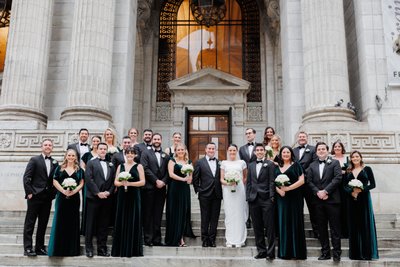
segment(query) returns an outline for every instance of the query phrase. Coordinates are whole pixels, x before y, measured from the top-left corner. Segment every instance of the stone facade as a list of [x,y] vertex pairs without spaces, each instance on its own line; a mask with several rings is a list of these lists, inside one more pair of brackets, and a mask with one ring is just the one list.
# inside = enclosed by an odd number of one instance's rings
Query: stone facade
[[[158,17],[162,1],[141,0],[91,1],[63,0],[44,0],[32,1],[14,0],[13,5],[5,66],[0,97],[0,190],[7,197],[0,204],[0,209],[23,209],[22,174],[28,158],[39,153],[40,141],[46,137],[55,139],[55,157],[60,160],[68,143],[74,139],[79,128],[86,127],[93,133],[101,133],[106,127],[115,127],[120,137],[132,126],[142,129],[149,127],[163,134],[167,146],[172,132],[185,130],[185,109],[217,111],[232,109],[232,142],[239,144],[244,142],[243,132],[246,127],[255,127],[259,141],[266,125],[274,126],[286,144],[294,145],[296,131],[302,129],[310,133],[310,144],[320,140],[330,143],[338,139],[345,143],[347,150],[358,149],[364,154],[367,163],[372,165],[377,177],[377,188],[374,192],[374,205],[379,212],[399,212],[393,201],[399,192],[400,182],[394,179],[399,171],[400,149],[400,85],[388,85],[384,36],[382,8],[391,1],[379,0],[286,0],[257,0],[260,11],[261,102],[247,102],[248,82],[216,70],[204,69],[169,83],[172,96],[171,102],[156,102],[158,58]],[[215,90],[207,91],[211,87]]]

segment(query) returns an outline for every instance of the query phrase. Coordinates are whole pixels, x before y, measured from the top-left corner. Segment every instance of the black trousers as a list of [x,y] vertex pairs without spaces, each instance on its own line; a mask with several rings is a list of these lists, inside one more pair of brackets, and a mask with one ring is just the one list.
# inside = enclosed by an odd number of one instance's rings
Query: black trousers
[[44,247],[44,238],[49,219],[52,202],[51,198],[44,195],[38,196],[34,195],[32,198],[27,200],[27,210],[24,225],[23,237],[24,247],[25,250],[33,248],[32,241],[32,237],[36,221],[38,218],[38,223],[36,235],[36,244],[35,246],[36,250],[40,249]]
[[340,204],[334,204],[318,201],[315,205],[316,208],[315,211],[317,222],[319,235],[319,239],[321,244],[321,252],[325,254],[330,254],[330,249],[328,227],[328,221],[331,232],[331,238],[333,249],[334,255],[340,256],[341,252],[341,247],[340,232],[341,222],[340,215],[341,211]]
[[314,234],[318,234],[318,227],[316,215],[316,209],[314,201],[315,196],[314,195],[310,188],[309,189],[307,185],[303,188],[303,192],[304,196],[307,206],[309,212],[310,220],[312,228]]
[[[275,207],[274,203],[270,200],[261,200],[257,197],[255,201],[249,203],[250,213],[252,220],[255,237],[256,245],[257,249],[259,253],[267,253],[267,255],[271,257],[275,257]],[[268,248],[266,245],[265,237],[267,237],[268,243]]]
[[112,198],[103,199],[97,198],[99,199],[86,198],[86,206],[87,210],[86,219],[86,226],[85,243],[86,251],[93,251],[93,244],[92,240],[95,232],[97,239],[97,250],[106,250],[107,248],[106,243],[107,245],[108,228],[111,217],[112,203]]
[[201,215],[201,235],[202,241],[215,242],[216,238],[218,222],[220,213],[221,205],[221,199],[213,198],[207,199],[209,198],[199,198],[200,209]]
[[143,228],[144,236],[144,242],[148,244],[160,244],[162,240],[161,237],[161,225],[162,217],[166,196],[166,188],[164,187],[160,189],[142,189],[141,193],[142,201]]

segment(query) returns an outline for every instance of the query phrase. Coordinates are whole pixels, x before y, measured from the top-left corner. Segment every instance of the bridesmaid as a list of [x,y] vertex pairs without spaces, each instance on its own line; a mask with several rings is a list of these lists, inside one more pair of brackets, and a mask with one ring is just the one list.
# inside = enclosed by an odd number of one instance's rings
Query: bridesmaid
[[267,159],[275,162],[278,162],[279,154],[280,150],[282,146],[282,144],[280,136],[275,134],[275,135],[272,136],[270,142],[272,150],[273,150],[273,154],[272,158],[267,157],[269,158]]
[[177,144],[181,143],[182,139],[182,134],[179,132],[175,132],[172,137],[173,145],[170,147],[165,149],[165,153],[170,156],[171,159],[174,155]]
[[111,161],[112,156],[116,153],[120,152],[120,150],[117,146],[117,137],[115,131],[111,128],[107,128],[104,133],[103,136],[105,142],[108,146],[108,151],[106,155],[106,159],[107,161]]
[[270,142],[273,135],[275,135],[275,131],[273,127],[269,126],[267,126],[264,131],[264,135],[263,139],[264,137],[263,144],[265,146],[271,146],[271,143]]
[[304,204],[302,190],[301,186],[305,184],[304,176],[301,165],[296,160],[292,148],[288,146],[283,146],[280,151],[279,156],[280,161],[278,166],[275,169],[276,178],[278,175],[285,174],[290,180],[290,185],[286,186],[276,187],[277,197],[279,236],[278,257],[284,259],[307,259],[305,234],[304,227],[304,219],[303,208]]
[[[53,179],[53,185],[58,191],[56,199],[54,216],[48,249],[48,256],[80,256],[80,241],[79,218],[80,197],[78,192],[82,189],[84,182],[83,175],[83,170],[80,168],[76,151],[72,149],[68,149],[65,155],[62,163],[56,170]],[[73,191],[66,190],[61,186],[65,178],[73,178],[76,182],[77,186]]]
[[135,128],[131,128],[130,130],[129,128],[128,135],[131,139],[131,147],[135,147],[133,146],[140,143],[137,141],[138,135],[138,130]]
[[168,187],[166,207],[166,227],[165,244],[168,246],[175,246],[186,247],[186,245],[183,237],[185,236],[193,238],[195,237],[192,230],[191,223],[191,206],[190,187],[189,185],[192,181],[192,173],[188,174],[182,174],[181,170],[183,165],[188,164],[192,164],[188,157],[188,153],[186,147],[183,143],[178,143],[175,148],[175,152],[174,157],[172,157],[168,164],[168,171],[171,179]]
[[[126,151],[126,162],[118,166],[114,183],[117,188],[118,186],[117,199],[117,210],[115,223],[114,227],[113,242],[111,255],[115,257],[122,257],[143,256],[143,243],[141,217],[141,206],[140,187],[144,186],[145,182],[143,166],[134,162],[135,155],[133,147],[129,147]],[[129,172],[132,177],[130,180],[121,182],[118,179],[118,175],[122,172]],[[127,191],[125,191],[125,186],[127,186]]]
[[346,151],[344,146],[342,142],[339,140],[332,144],[331,153],[333,158],[339,161],[342,169],[342,186],[338,189],[340,189],[341,203],[341,238],[348,238],[347,214],[347,194],[344,189],[345,183],[346,170],[348,167],[348,157],[345,156]]
[[[348,218],[349,242],[349,258],[355,260],[366,260],[377,259],[379,258],[377,245],[377,239],[375,222],[370,191],[376,186],[373,172],[369,166],[365,166],[360,151],[354,151],[350,153],[350,161],[348,171],[346,178],[345,189],[348,194],[347,200],[348,204],[347,216]],[[348,183],[353,179],[357,179],[363,183],[363,190],[349,188]]]

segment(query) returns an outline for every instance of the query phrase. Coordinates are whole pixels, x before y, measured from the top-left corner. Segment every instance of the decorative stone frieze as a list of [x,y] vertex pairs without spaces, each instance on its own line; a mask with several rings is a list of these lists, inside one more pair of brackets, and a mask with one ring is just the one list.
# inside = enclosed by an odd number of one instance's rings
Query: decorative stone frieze
[[161,121],[159,122],[166,121],[170,121],[171,119],[171,103],[167,102],[157,102],[156,111],[156,121]]
[[251,105],[250,107],[250,103],[248,103],[247,110],[247,120],[253,122],[259,122],[263,121],[263,111],[262,106],[261,104],[257,105]]

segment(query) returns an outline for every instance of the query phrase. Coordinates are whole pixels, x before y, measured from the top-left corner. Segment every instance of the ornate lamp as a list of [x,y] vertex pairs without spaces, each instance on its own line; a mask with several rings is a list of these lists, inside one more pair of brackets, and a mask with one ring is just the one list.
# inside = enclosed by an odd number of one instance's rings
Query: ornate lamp
[[224,19],[226,13],[226,9],[225,0],[191,0],[190,5],[192,13],[196,22],[200,25],[204,25],[208,27],[217,25],[220,21]]
[[12,0],[0,0],[0,28],[7,27],[9,26],[10,20],[10,14],[12,2]]

